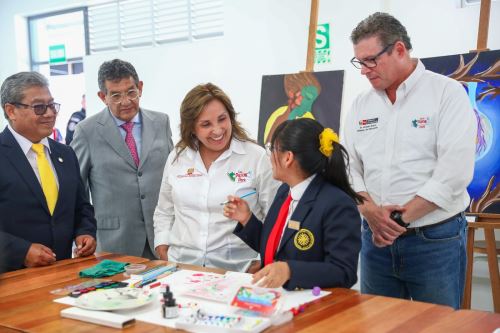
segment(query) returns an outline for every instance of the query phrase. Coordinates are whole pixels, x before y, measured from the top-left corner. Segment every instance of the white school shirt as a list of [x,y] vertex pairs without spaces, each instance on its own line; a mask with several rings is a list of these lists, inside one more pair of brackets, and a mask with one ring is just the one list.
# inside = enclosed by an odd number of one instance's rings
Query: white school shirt
[[245,198],[254,214],[262,221],[270,206],[281,183],[273,179],[270,160],[262,147],[250,142],[243,142],[233,139],[228,150],[224,152],[212,164],[207,172],[200,155],[198,151],[187,148],[176,158],[176,152],[172,150],[166,162],[157,206],[154,215],[155,247],[164,244],[169,245],[168,257],[170,261],[221,268],[236,271],[245,271],[253,259],[257,258],[257,253],[251,249],[233,233],[237,222],[226,218],[223,214],[223,207],[221,203],[226,201],[228,195],[241,196],[256,189],[257,193]]
[[426,70],[422,62],[418,61],[416,69],[398,88],[396,102],[392,104],[384,91],[372,89],[358,96],[355,100],[351,111],[348,115],[342,140],[349,153],[351,180],[355,192],[367,191],[377,205],[405,204],[417,195],[437,205],[438,209],[411,223],[412,228],[436,223],[463,211],[469,204],[470,199],[466,189],[472,178],[475,158],[475,146],[477,122],[466,93],[462,85],[455,80]]
[[[36,176],[36,177],[41,185],[40,175],[38,169],[37,158],[37,154],[32,148],[33,143],[29,140],[15,131],[9,124],[7,129],[9,129],[20,146]],[[46,158],[51,168],[56,181],[57,188],[59,189],[58,175],[53,165],[50,155],[51,154],[49,142],[47,138],[43,138],[39,143],[44,144],[44,150]]]
[[313,175],[305,179],[301,182],[290,188],[290,192],[292,200],[291,200],[285,224],[283,229],[281,232],[280,241],[277,248],[278,250],[280,247],[282,238],[292,215],[304,193],[314,178],[315,178],[316,174]]

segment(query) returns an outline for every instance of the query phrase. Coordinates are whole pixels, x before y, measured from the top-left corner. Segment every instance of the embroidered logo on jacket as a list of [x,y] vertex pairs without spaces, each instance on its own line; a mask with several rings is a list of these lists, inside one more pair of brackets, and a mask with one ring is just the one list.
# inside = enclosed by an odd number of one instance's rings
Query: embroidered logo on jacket
[[360,120],[358,123],[359,127],[357,130],[357,132],[361,132],[369,130],[377,129],[378,127],[378,116],[377,118],[365,119]]
[[430,118],[428,117],[422,117],[414,119],[412,122],[411,121],[413,127],[416,128],[425,128],[430,125]]
[[199,177],[203,175],[200,173],[196,173],[194,168],[188,168],[186,172],[186,174],[181,175],[177,175],[177,178],[196,177]]
[[294,239],[294,245],[295,245],[297,249],[304,251],[309,249],[313,246],[314,242],[314,237],[311,231],[307,229],[303,228],[302,228],[295,234]]
[[238,183],[243,183],[248,181],[251,177],[251,173],[249,170],[248,172],[238,171],[237,172],[231,171],[232,172],[228,172],[227,174],[231,180],[232,181]]

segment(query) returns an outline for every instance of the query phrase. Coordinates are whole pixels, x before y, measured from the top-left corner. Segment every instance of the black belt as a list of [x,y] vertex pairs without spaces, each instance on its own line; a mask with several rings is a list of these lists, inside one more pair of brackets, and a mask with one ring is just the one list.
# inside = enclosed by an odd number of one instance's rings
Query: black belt
[[442,224],[450,222],[455,219],[459,217],[464,213],[461,212],[451,217],[433,224],[420,227],[410,228],[406,228],[408,229],[399,236],[399,237],[403,237],[416,234],[417,230],[423,230]]

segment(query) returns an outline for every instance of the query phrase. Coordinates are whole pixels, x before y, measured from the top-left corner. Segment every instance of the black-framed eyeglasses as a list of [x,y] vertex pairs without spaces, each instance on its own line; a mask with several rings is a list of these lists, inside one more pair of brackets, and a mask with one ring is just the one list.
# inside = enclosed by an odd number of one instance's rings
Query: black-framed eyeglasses
[[362,61],[355,58],[357,57],[353,57],[350,62],[355,68],[360,69],[364,66],[367,68],[373,68],[377,66],[377,61],[376,63],[377,58],[378,58],[386,52],[390,51],[390,49],[396,44],[394,43],[387,45],[384,49],[374,56],[365,59]]
[[34,113],[39,116],[41,116],[45,114],[48,108],[49,108],[56,114],[59,112],[61,104],[57,103],[41,104],[29,105],[22,103],[14,102],[12,103],[8,103],[10,104],[18,106],[25,108],[29,108],[33,109]]
[[135,100],[139,98],[139,90],[137,89],[131,89],[126,92],[118,93],[114,93],[110,95],[109,94],[109,98],[113,104],[119,104],[123,102],[124,97],[131,101]]

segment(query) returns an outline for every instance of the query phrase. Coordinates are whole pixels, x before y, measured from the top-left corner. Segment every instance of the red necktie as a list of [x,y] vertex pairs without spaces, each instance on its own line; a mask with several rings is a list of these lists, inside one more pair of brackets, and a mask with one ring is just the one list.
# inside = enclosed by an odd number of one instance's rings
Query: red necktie
[[282,205],[279,212],[278,216],[274,225],[267,241],[265,252],[265,259],[264,266],[265,266],[273,262],[274,256],[277,250],[281,237],[282,233],[287,217],[290,205],[292,199],[290,193]]
[[132,131],[134,124],[133,122],[127,122],[121,125],[121,126],[126,132],[125,142],[129,149],[136,166],[140,165],[139,164],[139,160],[135,139],[134,139]]

